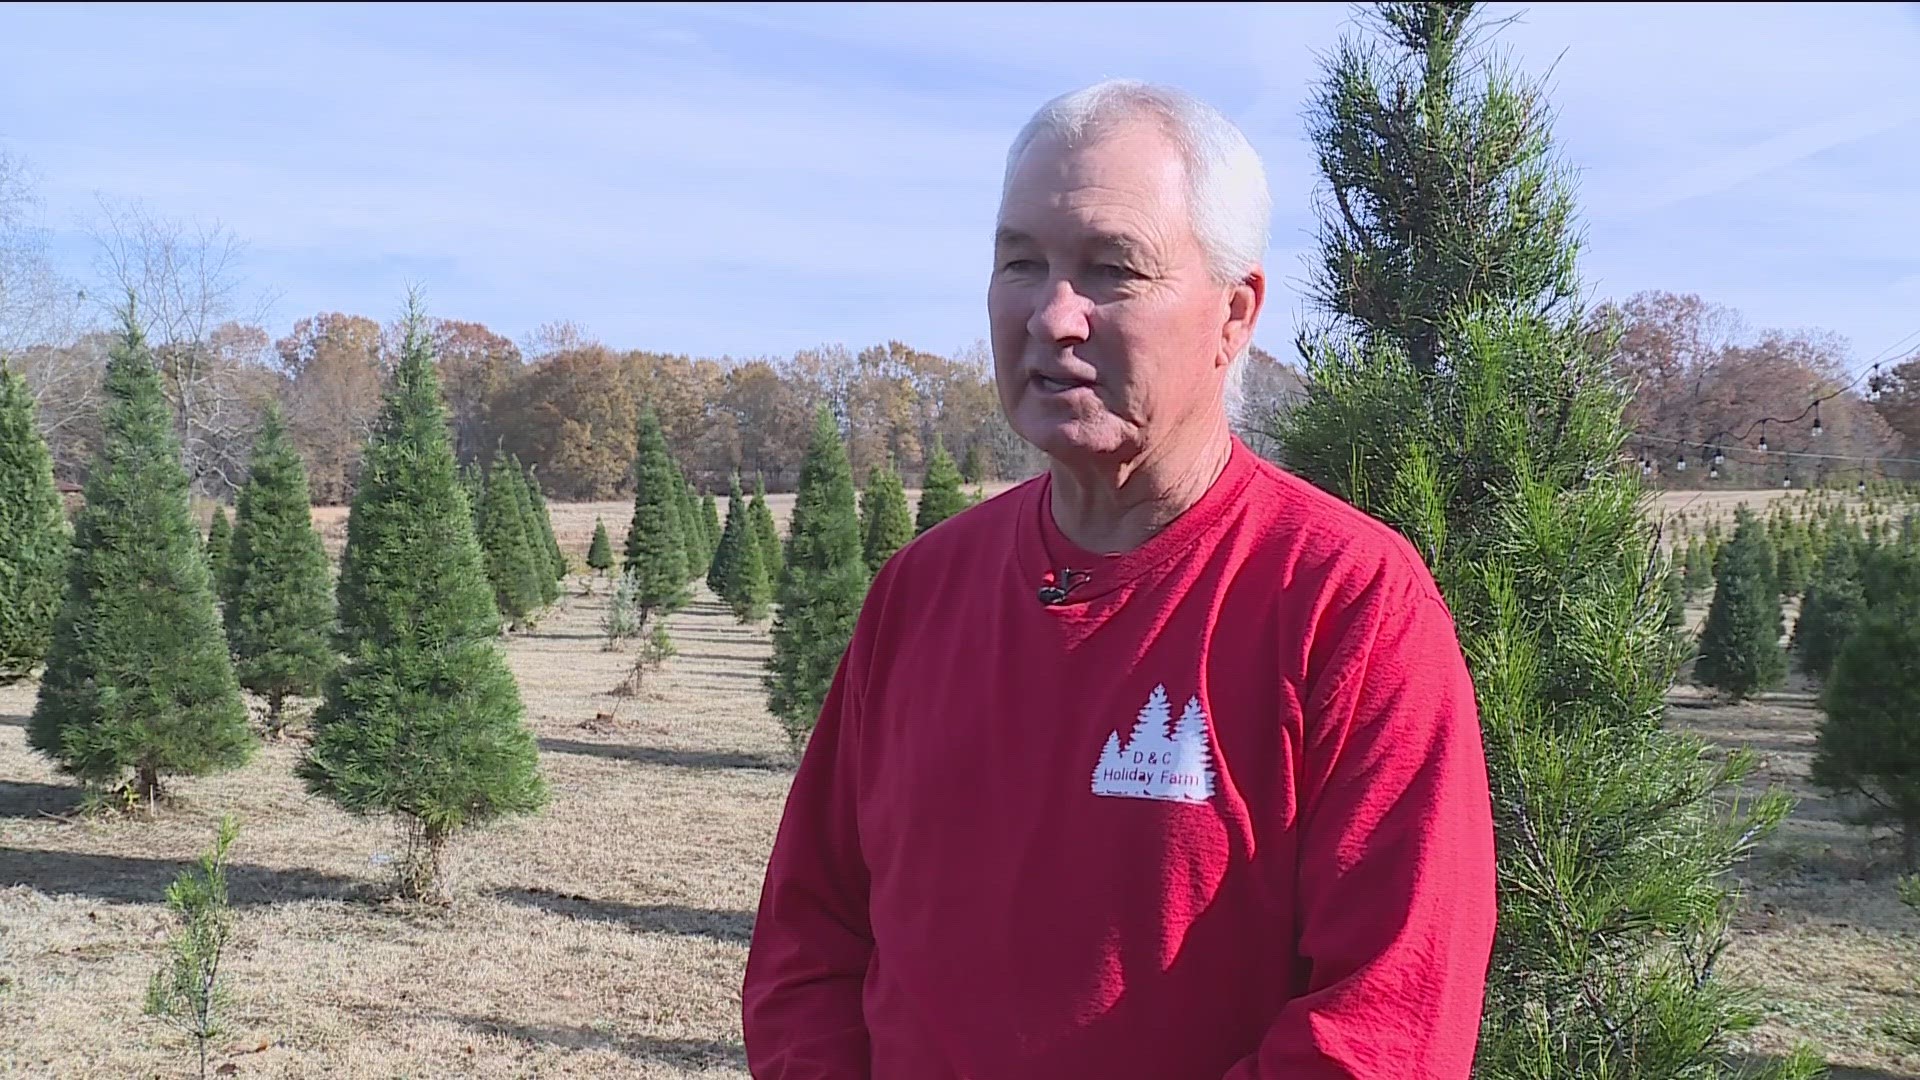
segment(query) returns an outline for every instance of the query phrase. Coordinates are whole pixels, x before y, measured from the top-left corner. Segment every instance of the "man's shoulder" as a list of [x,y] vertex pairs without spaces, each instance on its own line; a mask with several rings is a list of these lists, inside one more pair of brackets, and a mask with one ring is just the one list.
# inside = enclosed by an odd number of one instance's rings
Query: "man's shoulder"
[[1439,594],[1424,558],[1402,533],[1341,498],[1265,459],[1257,459],[1246,493],[1249,525],[1255,530],[1254,546],[1263,554],[1284,560],[1292,571],[1320,578],[1326,587],[1341,591],[1361,590],[1408,599],[1422,595],[1439,600]]
[[912,539],[895,554],[892,561],[907,564],[946,563],[956,559],[1004,551],[1012,541],[1020,513],[1033,489],[1044,481],[1044,473],[1019,482],[962,510]]

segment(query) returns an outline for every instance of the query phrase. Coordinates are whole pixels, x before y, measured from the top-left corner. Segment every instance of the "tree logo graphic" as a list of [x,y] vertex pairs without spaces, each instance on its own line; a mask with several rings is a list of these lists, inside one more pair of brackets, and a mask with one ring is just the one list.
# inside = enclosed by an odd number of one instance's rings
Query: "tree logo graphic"
[[1177,723],[1171,725],[1170,705],[1164,685],[1156,686],[1140,713],[1124,746],[1117,732],[1110,733],[1093,775],[1091,792],[1096,795],[1198,803],[1208,801],[1214,793],[1207,717],[1196,696],[1190,697]]

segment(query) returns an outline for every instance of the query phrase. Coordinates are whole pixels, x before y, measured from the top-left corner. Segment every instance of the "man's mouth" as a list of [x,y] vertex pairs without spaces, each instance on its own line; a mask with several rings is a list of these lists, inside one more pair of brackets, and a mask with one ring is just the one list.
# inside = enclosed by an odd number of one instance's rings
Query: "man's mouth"
[[1091,382],[1081,380],[1057,378],[1036,373],[1032,378],[1035,385],[1041,390],[1051,393],[1059,393],[1079,388],[1092,386]]

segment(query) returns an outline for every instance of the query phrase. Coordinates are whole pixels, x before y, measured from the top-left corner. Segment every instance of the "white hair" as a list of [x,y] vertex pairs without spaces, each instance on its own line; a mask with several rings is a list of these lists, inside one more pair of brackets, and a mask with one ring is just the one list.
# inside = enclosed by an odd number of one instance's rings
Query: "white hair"
[[[1006,158],[1002,200],[1025,150],[1044,137],[1071,146],[1087,143],[1130,121],[1151,120],[1174,142],[1184,159],[1191,226],[1216,283],[1224,287],[1241,282],[1262,262],[1270,238],[1271,200],[1263,163],[1241,130],[1216,109],[1185,91],[1129,79],[1110,79],[1052,99],[1038,109],[1016,136]],[[1225,381],[1224,398],[1229,418],[1238,418],[1243,402],[1243,380],[1250,343],[1232,361]]]

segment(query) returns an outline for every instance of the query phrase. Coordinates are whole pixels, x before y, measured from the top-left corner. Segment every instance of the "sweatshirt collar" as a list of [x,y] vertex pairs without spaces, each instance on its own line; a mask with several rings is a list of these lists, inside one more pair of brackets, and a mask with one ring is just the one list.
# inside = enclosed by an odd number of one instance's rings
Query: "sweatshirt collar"
[[1119,589],[1188,550],[1238,503],[1255,470],[1255,455],[1234,435],[1227,464],[1201,499],[1140,546],[1118,554],[1095,553],[1079,546],[1058,529],[1051,510],[1052,472],[1043,473],[1024,506],[1018,547],[1021,574],[1037,590],[1046,585],[1061,586],[1063,571],[1073,570],[1068,597],[1056,607],[1071,608]]

